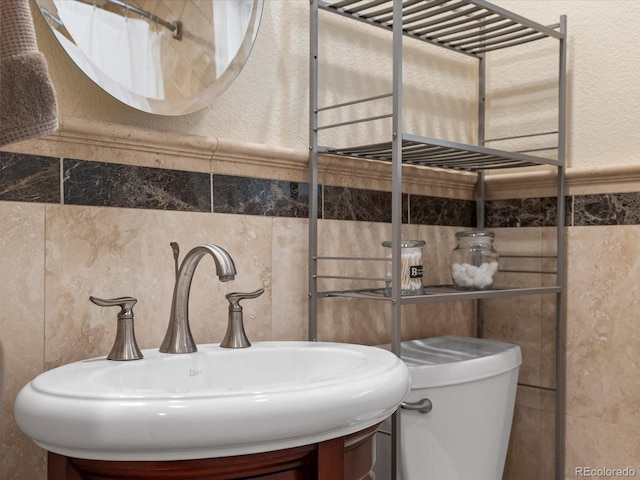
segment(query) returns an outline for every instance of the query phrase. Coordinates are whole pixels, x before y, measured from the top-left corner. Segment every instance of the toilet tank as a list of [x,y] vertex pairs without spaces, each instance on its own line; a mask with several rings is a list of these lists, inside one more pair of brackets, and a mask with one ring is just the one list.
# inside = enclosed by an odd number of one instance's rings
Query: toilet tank
[[[403,480],[500,480],[503,472],[513,414],[519,367],[522,361],[520,348],[516,345],[491,340],[466,337],[448,336],[402,342],[400,354],[409,367],[413,387],[405,402],[416,402],[424,398],[430,399],[433,406],[431,412],[426,414],[403,409],[401,415],[401,433]],[[390,476],[390,424],[384,424],[379,431],[377,442],[376,480],[387,480]]]

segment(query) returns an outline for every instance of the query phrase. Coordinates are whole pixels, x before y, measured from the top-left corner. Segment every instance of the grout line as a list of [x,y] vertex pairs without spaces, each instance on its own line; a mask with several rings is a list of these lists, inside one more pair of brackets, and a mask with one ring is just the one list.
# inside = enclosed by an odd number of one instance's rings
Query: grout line
[[60,157],[60,164],[59,162],[60,168],[59,180],[60,190],[59,192],[60,196],[60,204],[64,206],[64,157]]
[[570,196],[570,225],[568,226],[575,226],[575,195],[571,195],[573,196]]
[[[47,274],[46,276],[47,268],[47,228],[49,207],[45,203],[44,208],[44,212],[42,237],[43,253],[43,259],[42,266],[43,264],[42,276],[43,286],[42,309],[42,358],[41,371],[44,372],[46,367],[46,357],[47,337],[46,333],[47,329],[48,314],[47,305],[47,294],[48,290],[47,285]],[[60,159],[61,167],[63,159]]]
[[214,205],[213,186],[213,182],[214,174],[212,173],[210,173],[210,213],[214,213]]

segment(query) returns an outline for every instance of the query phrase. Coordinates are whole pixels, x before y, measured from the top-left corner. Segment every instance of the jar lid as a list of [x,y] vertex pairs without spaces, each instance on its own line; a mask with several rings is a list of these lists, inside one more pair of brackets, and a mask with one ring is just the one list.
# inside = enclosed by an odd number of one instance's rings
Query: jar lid
[[[401,248],[407,248],[424,247],[426,243],[425,241],[421,240],[402,240],[401,243]],[[392,242],[390,241],[384,241],[383,243],[382,241],[382,246],[390,248],[392,247]]]
[[480,239],[478,240],[485,239],[493,239],[495,236],[494,232],[483,230],[474,230],[470,231],[461,231],[456,233],[455,235],[457,239]]

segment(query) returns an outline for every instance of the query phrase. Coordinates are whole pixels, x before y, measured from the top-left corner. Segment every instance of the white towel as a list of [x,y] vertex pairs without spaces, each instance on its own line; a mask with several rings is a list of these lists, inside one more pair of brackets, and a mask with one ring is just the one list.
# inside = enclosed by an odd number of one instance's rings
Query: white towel
[[49,134],[59,129],[58,112],[55,92],[48,73],[46,58],[38,51],[34,27],[28,0],[0,0],[0,146]]

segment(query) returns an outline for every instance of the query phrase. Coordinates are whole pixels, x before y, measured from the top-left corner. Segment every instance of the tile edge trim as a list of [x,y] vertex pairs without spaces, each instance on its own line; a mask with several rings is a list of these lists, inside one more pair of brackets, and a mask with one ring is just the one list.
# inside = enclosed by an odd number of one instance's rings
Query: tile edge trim
[[[296,181],[308,181],[308,151],[282,147],[174,132],[168,132],[74,117],[64,117],[58,132],[43,138],[30,140],[9,146],[4,150],[30,154],[82,158],[93,161],[92,148],[99,147],[120,151],[126,150],[143,154],[158,154],[210,162],[209,166],[194,167],[193,170],[224,174],[243,175],[253,171],[257,177]],[[391,168],[389,163],[321,154],[319,160],[320,184],[383,190],[391,190]],[[567,195],[632,192],[640,190],[640,164],[585,168],[566,168]],[[459,199],[475,200],[476,175],[466,172],[424,168],[408,166],[403,181],[404,193]],[[487,199],[525,198],[555,196],[556,170],[542,170],[486,174]],[[86,149],[86,155],[66,155],[68,147]],[[149,166],[143,159],[127,162],[134,165]]]

